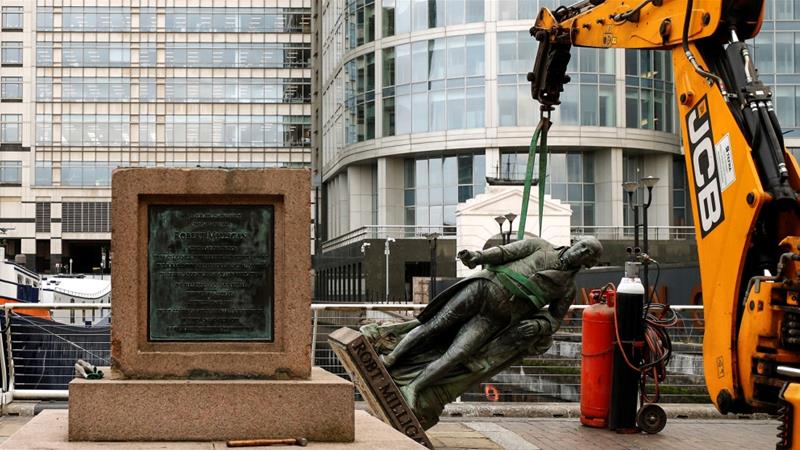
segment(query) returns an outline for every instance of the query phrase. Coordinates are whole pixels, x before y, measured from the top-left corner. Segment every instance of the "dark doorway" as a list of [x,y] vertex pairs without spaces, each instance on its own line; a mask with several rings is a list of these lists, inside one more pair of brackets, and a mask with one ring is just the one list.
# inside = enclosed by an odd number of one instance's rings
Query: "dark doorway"
[[63,241],[63,256],[62,260],[67,272],[69,271],[70,260],[72,260],[72,273],[82,273],[86,274],[93,273],[100,273],[103,251],[107,252],[110,245],[110,241]]
[[430,277],[430,270],[431,266],[429,261],[419,262],[421,261],[414,261],[408,262],[405,263],[405,277],[404,282],[406,295],[405,300],[411,300],[413,296],[412,288],[412,281],[414,277]]
[[50,270],[50,239],[44,239],[42,240],[36,240],[36,248],[35,267],[35,271],[39,273],[48,273]]

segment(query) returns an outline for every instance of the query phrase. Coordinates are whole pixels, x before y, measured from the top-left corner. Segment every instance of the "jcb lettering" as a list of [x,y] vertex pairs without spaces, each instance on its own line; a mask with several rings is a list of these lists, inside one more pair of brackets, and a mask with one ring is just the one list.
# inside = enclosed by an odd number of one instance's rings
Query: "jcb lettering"
[[691,111],[686,116],[690,152],[692,164],[692,172],[696,195],[696,206],[700,221],[701,235],[703,238],[724,220],[724,213],[720,186],[714,150],[712,127],[708,113],[707,98],[703,97]]

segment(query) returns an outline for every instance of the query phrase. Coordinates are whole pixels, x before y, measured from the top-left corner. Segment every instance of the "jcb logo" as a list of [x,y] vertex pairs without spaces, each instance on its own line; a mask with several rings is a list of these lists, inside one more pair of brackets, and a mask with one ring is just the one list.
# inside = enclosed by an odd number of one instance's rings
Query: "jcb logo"
[[707,98],[703,97],[691,111],[686,116],[693,177],[696,193],[696,205],[700,221],[702,238],[704,237],[724,220],[724,214],[721,193],[721,189],[718,176],[712,130],[708,111]]

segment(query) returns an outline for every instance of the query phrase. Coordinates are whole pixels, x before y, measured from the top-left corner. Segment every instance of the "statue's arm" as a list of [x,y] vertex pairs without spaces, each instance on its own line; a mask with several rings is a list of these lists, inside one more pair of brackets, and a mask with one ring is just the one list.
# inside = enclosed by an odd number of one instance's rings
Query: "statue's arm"
[[553,301],[546,310],[542,310],[535,314],[532,319],[527,320],[522,323],[523,332],[532,335],[552,335],[558,330],[572,303],[573,303],[576,291],[573,287],[564,298]]
[[481,264],[498,265],[521,259],[530,255],[542,247],[550,245],[545,240],[538,238],[532,238],[514,242],[509,244],[495,247],[482,251],[478,251],[474,252],[466,251],[459,252],[458,256],[464,264],[471,268]]

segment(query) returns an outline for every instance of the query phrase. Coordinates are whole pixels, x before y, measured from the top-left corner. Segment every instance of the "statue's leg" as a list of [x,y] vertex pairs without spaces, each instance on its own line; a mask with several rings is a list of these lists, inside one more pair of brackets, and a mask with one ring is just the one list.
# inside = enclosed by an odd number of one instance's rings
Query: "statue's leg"
[[481,280],[470,284],[459,292],[443,306],[441,310],[435,314],[433,318],[427,322],[416,327],[405,336],[389,354],[382,356],[383,361],[387,368],[391,366],[417,345],[435,337],[445,331],[462,324],[480,312],[482,297],[480,291]]
[[463,326],[446,352],[439,358],[426,367],[423,372],[403,389],[409,403],[414,404],[417,394],[446,375],[455,366],[466,361],[480,349],[501,327],[487,317],[481,316],[476,316]]

